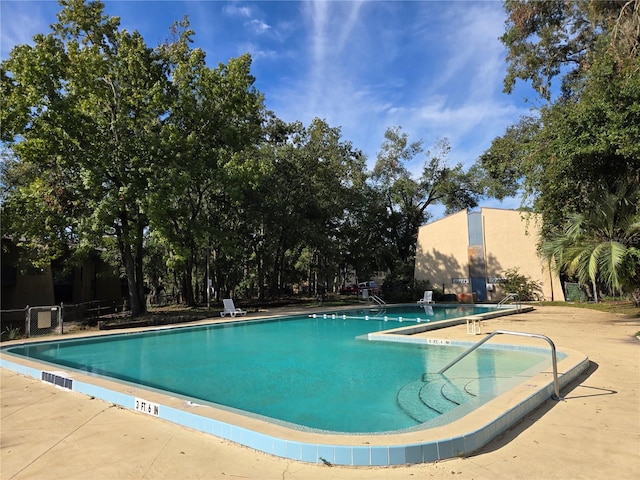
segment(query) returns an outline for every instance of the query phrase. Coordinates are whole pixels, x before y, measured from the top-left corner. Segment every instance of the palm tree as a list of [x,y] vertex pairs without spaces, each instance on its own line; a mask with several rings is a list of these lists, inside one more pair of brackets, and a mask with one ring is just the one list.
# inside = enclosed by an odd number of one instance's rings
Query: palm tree
[[564,228],[560,228],[550,234],[542,243],[540,249],[541,255],[552,265],[557,272],[563,271],[570,275],[575,275],[581,283],[592,283],[594,295],[594,301],[598,301],[596,285],[599,280],[607,289],[620,292],[626,287],[637,288],[640,282],[640,213],[639,209],[640,191],[637,186],[622,185],[616,193],[607,193],[594,209],[580,213],[574,213],[567,218]]

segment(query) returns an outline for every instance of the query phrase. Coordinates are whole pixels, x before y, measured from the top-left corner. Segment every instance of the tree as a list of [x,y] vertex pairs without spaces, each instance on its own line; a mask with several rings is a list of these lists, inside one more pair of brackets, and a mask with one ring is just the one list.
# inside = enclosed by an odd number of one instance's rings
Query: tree
[[[543,234],[552,231],[573,213],[594,209],[605,194],[630,181],[640,181],[640,120],[640,58],[637,54],[640,40],[638,34],[638,2],[556,1],[546,2],[509,1],[504,4],[510,19],[503,40],[509,49],[506,87],[509,92],[517,79],[531,81],[548,103],[507,130],[503,136],[494,140],[490,149],[481,156],[477,166],[486,172],[490,180],[489,191],[500,197],[517,193],[523,194],[524,202],[543,215]],[[553,82],[561,78],[560,94],[554,97]]]
[[400,127],[388,128],[371,177],[385,202],[388,218],[386,224],[390,241],[397,249],[397,257],[404,263],[411,262],[415,253],[418,229],[428,218],[427,208],[438,203],[444,205],[449,213],[477,205],[477,201],[482,192],[482,181],[472,172],[465,172],[461,164],[450,167],[447,162],[450,146],[447,139],[438,140],[433,151],[426,151],[427,158],[420,179],[414,179],[405,164],[423,151],[422,141],[409,143],[408,136]]
[[346,219],[354,205],[354,193],[364,182],[364,157],[342,138],[340,128],[330,127],[324,120],[314,119],[306,129],[301,123],[286,124],[273,116],[266,127],[267,138],[260,146],[254,158],[247,160],[246,169],[253,174],[246,177],[243,209],[251,213],[246,222],[247,231],[245,237],[249,239],[252,256],[252,264],[257,270],[257,282],[262,298],[264,285],[268,283],[271,292],[283,291],[285,284],[304,281],[314,289],[330,285],[340,262],[340,253],[344,252]]
[[536,165],[532,157],[536,149],[533,143],[542,126],[539,116],[522,116],[518,123],[507,127],[504,135],[493,140],[490,148],[481,155],[476,163],[475,167],[483,172],[480,176],[484,178],[485,186],[487,194],[501,200],[510,196],[516,196],[521,193],[528,195],[534,194],[527,186],[523,185],[523,178],[529,178],[534,172],[529,171]]
[[564,226],[553,231],[541,244],[541,253],[557,271],[576,276],[581,283],[591,283],[595,299],[597,303],[597,287],[599,282],[611,291],[620,291],[626,288],[632,290],[640,285],[640,211],[640,191],[637,182],[633,185],[623,185],[614,193],[609,193],[603,197],[597,207],[582,213],[571,214],[566,220]]
[[13,48],[9,59],[2,63],[2,88],[5,104],[2,110],[3,138],[19,161],[16,167],[29,174],[10,189],[11,198],[4,211],[7,231],[21,235],[18,208],[31,196],[47,191],[56,192],[37,206],[44,212],[55,212],[55,223],[38,225],[42,232],[52,231],[50,235],[41,235],[40,240],[46,244],[52,236],[68,241],[75,240],[81,246],[99,246],[110,237],[115,239],[126,275],[132,312],[138,314],[145,311],[144,283],[142,266],[144,232],[148,225],[148,192],[154,176],[164,171],[164,156],[160,147],[161,118],[166,114],[166,81],[162,61],[156,51],[147,47],[139,33],[119,30],[119,18],[103,16],[103,3],[77,0],[61,0],[62,9],[49,35],[35,35],[33,47],[22,45]]
[[242,182],[242,152],[255,146],[262,136],[263,96],[254,87],[255,78],[250,73],[251,57],[247,54],[211,69],[205,65],[205,53],[199,49],[189,49],[192,33],[186,19],[173,26],[174,41],[160,48],[171,78],[169,113],[163,121],[163,148],[169,153],[165,173],[154,187],[150,204],[151,227],[167,240],[172,253],[170,262],[180,273],[180,287],[183,301],[189,305],[195,305],[196,301],[194,286],[195,272],[199,262],[212,249],[218,253],[215,258],[222,259],[219,245],[233,228],[228,216],[234,193]]
[[553,95],[553,81],[561,75],[561,90],[565,96],[571,96],[592,61],[592,54],[596,49],[601,38],[613,33],[608,42],[626,59],[632,58],[637,51],[638,6],[636,1],[564,0],[505,0],[504,7],[508,17],[505,34],[500,38],[508,49],[507,59],[507,74],[504,80],[505,92],[511,93],[517,80],[531,81],[532,86],[545,101],[551,102]]

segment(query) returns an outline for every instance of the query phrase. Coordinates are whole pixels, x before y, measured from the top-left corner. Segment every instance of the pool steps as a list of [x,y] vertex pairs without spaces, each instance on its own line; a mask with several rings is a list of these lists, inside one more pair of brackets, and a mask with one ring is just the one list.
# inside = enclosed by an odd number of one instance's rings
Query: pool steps
[[424,374],[422,379],[411,382],[399,389],[397,396],[397,403],[403,412],[418,423],[428,422],[454,409],[470,400],[478,397],[481,392],[491,392],[491,396],[495,394],[495,379],[491,377],[472,379],[467,378],[452,380],[437,374]]

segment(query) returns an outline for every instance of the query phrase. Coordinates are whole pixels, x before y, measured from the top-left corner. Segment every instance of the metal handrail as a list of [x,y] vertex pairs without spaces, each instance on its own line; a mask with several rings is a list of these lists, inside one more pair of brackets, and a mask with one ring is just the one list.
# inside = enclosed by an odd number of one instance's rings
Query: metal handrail
[[387,304],[386,303],[386,302],[376,295],[371,295],[368,297],[377,303],[382,306]]
[[517,293],[508,293],[506,297],[501,300],[498,304],[498,306],[504,305],[507,301],[512,300],[516,301],[516,304],[519,310],[521,308],[521,304],[519,296]]
[[555,395],[552,396],[553,399],[558,401],[562,400],[559,391],[559,385],[557,369],[557,358],[555,345],[551,339],[545,335],[539,334],[520,332],[501,330],[496,330],[464,352],[438,372],[438,374],[442,374],[473,351],[495,336],[501,334],[505,334],[528,337],[539,338],[546,340],[551,347],[552,362],[554,382]]

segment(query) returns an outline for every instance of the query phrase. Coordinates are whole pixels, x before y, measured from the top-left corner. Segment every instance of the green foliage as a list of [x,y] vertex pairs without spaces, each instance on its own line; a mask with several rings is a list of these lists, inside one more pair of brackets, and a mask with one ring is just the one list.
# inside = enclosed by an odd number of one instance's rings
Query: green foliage
[[542,290],[540,284],[531,279],[531,277],[521,274],[517,267],[506,270],[503,275],[506,279],[506,281],[500,284],[504,294],[511,293],[517,293],[521,301],[538,301],[542,299]]
[[20,339],[24,336],[19,328],[16,327],[14,328],[7,327],[4,331],[1,332],[0,337],[2,341],[8,341]]
[[590,283],[597,292],[596,284],[601,284],[611,291],[635,290],[640,283],[640,191],[636,185],[623,185],[614,193],[608,193],[592,208],[584,212],[570,215],[562,227],[551,232],[544,240],[541,246],[541,253],[557,271],[576,276],[581,283]]
[[[508,70],[504,82],[506,92],[511,93],[517,79],[531,81],[532,86],[545,101],[551,101],[553,82],[562,73],[562,90],[565,95],[571,95],[575,88],[579,88],[579,80],[592,62],[591,55],[596,48],[599,40],[619,29],[620,35],[614,35],[610,42],[621,54],[626,47],[625,57],[633,56],[633,44],[629,45],[623,33],[632,32],[637,24],[638,7],[630,2],[604,2],[600,0],[554,0],[540,1],[518,0],[504,0],[504,6],[508,17],[505,34],[500,38],[509,50],[507,57]],[[631,42],[638,42],[636,29],[636,39],[630,34]]]
[[[486,173],[484,179],[487,193],[495,198],[502,199],[511,196],[516,196],[521,190],[523,177],[530,178],[532,168],[531,161],[532,154],[535,150],[534,141],[542,126],[540,118],[531,116],[521,117],[518,123],[507,128],[504,135],[493,140],[491,148],[481,155],[475,167]],[[529,190],[524,193],[531,193]]]
[[145,233],[150,227],[163,235],[182,257],[184,297],[192,304],[191,277],[198,250],[217,234],[210,223],[220,208],[218,191],[234,178],[223,170],[246,145],[255,145],[261,133],[262,97],[253,87],[254,78],[249,74],[251,62],[248,54],[212,69],[205,67],[203,51],[188,48],[191,33],[186,20],[173,26],[174,39],[155,49],[148,48],[139,33],[119,29],[119,19],[103,15],[103,3],[66,0],[51,33],[34,37],[35,46],[17,46],[2,64],[2,140],[10,149],[12,161],[3,163],[3,230],[33,248],[40,263],[47,264],[70,244],[80,249],[116,246],[129,287],[129,294],[134,315],[145,311],[143,264]]
[[[130,287],[130,300],[134,314],[145,310],[142,270],[143,231],[148,225],[148,199],[145,195],[154,175],[164,171],[159,145],[159,118],[166,113],[166,83],[161,59],[156,52],[146,46],[139,33],[119,30],[119,20],[102,15],[103,5],[99,2],[85,3],[79,0],[66,0],[51,33],[34,37],[34,47],[22,46],[15,47],[1,68],[11,76],[3,75],[3,91],[8,93],[2,113],[3,137],[18,161],[6,178],[15,178],[20,170],[27,174],[10,185],[10,198],[4,211],[8,232],[18,235],[29,234],[34,243],[51,246],[53,237],[62,243],[100,247],[104,239],[115,236]],[[30,198],[42,193],[41,202],[34,206],[40,214],[29,230],[19,220],[19,211]]]
[[429,216],[429,206],[443,204],[449,213],[475,205],[485,188],[480,168],[465,171],[461,165],[448,166],[449,141],[438,140],[431,153],[427,151],[421,178],[412,177],[405,164],[423,153],[422,142],[411,143],[399,127],[388,129],[373,172],[366,172],[366,157],[336,129],[317,117],[307,127],[300,122],[285,123],[266,110],[263,95],[255,89],[249,54],[209,68],[204,51],[190,46],[193,33],[186,18],[170,27],[170,39],[152,49],[137,31],[122,30],[119,18],[106,16],[100,1],[61,0],[61,10],[50,32],[36,35],[32,45],[17,45],[0,67],[2,166],[2,231],[31,252],[22,259],[43,267],[62,256],[82,258],[97,249],[127,280],[133,314],[145,313],[145,285],[157,292],[172,285],[189,306],[200,300],[208,265],[217,295],[278,295],[297,283],[318,291],[339,286],[346,275],[367,279],[378,271],[388,271],[400,283],[411,286],[417,229]]
[[374,185],[387,211],[387,233],[388,243],[398,249],[394,256],[406,262],[414,258],[418,229],[428,218],[428,207],[438,204],[444,205],[448,213],[453,213],[462,209],[476,206],[483,189],[483,182],[477,178],[478,171],[465,172],[462,165],[449,166],[447,159],[451,148],[447,139],[438,140],[431,151],[427,151],[422,176],[415,180],[404,164],[423,152],[422,141],[409,143],[408,136],[400,127],[388,128],[372,174]]
[[385,277],[384,281],[381,287],[381,293],[384,299],[389,303],[414,303],[419,299],[423,298],[425,289],[433,291],[433,297],[434,301],[438,301],[442,300],[444,294],[442,290],[434,288],[429,280],[418,280],[414,279],[414,272],[413,265],[402,262],[397,260]]
[[608,192],[615,191],[623,185],[640,183],[640,98],[640,39],[637,35],[640,19],[639,2],[563,1],[536,2],[509,0],[504,3],[509,18],[502,40],[509,49],[505,88],[510,93],[517,79],[529,81],[546,103],[493,141],[491,147],[478,161],[477,168],[486,172],[488,192],[500,198],[508,195],[523,194],[525,204],[543,215],[543,234],[547,235],[561,227],[568,216],[595,209]]

